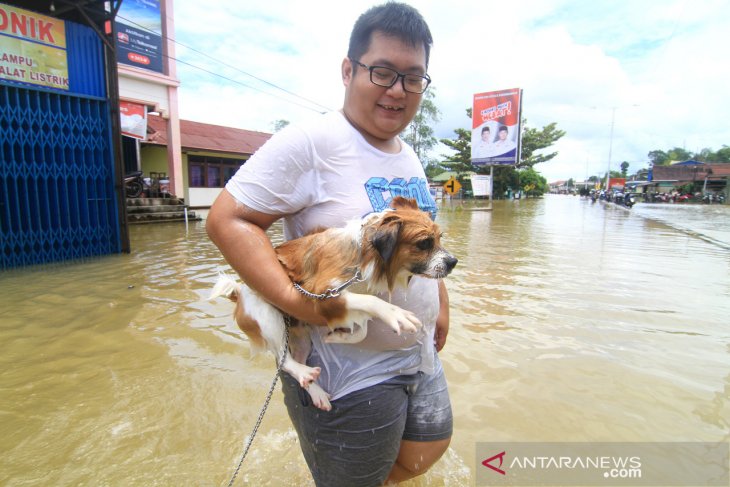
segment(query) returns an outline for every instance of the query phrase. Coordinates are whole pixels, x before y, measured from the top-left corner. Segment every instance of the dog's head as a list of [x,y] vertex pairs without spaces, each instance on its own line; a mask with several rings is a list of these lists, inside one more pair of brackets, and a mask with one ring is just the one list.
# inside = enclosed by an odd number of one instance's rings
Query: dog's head
[[378,218],[369,220],[363,232],[363,265],[373,263],[373,277],[376,282],[385,280],[390,291],[400,282],[405,283],[410,276],[417,275],[432,278],[442,278],[447,276],[458,262],[456,258],[444,249],[440,244],[441,233],[437,224],[433,222],[429,214],[419,209],[415,200],[401,197],[394,197],[391,205],[394,210],[381,213]]

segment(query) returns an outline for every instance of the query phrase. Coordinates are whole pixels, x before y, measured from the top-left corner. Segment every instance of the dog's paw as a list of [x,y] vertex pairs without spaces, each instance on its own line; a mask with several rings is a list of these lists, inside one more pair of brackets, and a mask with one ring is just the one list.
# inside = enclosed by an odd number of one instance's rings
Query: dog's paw
[[322,410],[327,411],[331,411],[331,404],[329,400],[331,396],[325,391],[315,382],[313,382],[306,388],[312,400],[312,404],[316,407]]
[[298,378],[299,382],[301,386],[305,388],[315,382],[318,378],[321,372],[321,367],[306,367],[307,370]]
[[388,304],[380,318],[399,335],[403,332],[410,333],[416,333],[422,326],[420,320],[411,312],[394,305]]
[[287,363],[285,369],[292,377],[296,379],[300,386],[305,389],[319,377],[321,370],[319,367],[311,367],[292,361]]

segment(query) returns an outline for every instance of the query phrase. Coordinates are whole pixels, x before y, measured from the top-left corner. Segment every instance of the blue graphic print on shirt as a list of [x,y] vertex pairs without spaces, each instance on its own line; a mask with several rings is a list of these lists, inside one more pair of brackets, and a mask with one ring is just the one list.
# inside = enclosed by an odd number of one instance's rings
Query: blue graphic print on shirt
[[389,208],[393,197],[400,196],[416,199],[418,205],[421,210],[430,212],[432,219],[435,219],[437,211],[435,202],[429,191],[426,179],[423,178],[413,177],[408,181],[403,178],[395,178],[390,181],[382,177],[372,177],[365,184],[365,189],[374,212],[379,212]]

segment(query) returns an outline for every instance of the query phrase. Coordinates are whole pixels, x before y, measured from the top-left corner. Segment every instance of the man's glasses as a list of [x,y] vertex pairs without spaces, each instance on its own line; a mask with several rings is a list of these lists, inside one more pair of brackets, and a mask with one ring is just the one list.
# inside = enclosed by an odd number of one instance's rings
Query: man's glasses
[[350,61],[366,69],[370,72],[370,81],[374,84],[383,87],[390,88],[397,82],[399,78],[402,80],[402,86],[404,91],[419,94],[424,93],[431,82],[431,78],[427,75],[423,76],[412,74],[403,74],[391,68],[380,66],[369,66],[358,61],[350,59]]

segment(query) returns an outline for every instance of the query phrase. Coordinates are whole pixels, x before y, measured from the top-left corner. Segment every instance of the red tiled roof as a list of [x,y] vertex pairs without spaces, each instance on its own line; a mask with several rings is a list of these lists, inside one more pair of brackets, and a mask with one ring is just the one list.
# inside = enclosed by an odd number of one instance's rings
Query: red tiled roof
[[[180,120],[181,144],[183,149],[190,149],[243,154],[252,154],[270,138],[271,134],[184,120]],[[148,139],[145,143],[167,145],[167,121],[156,115],[148,115]]]

